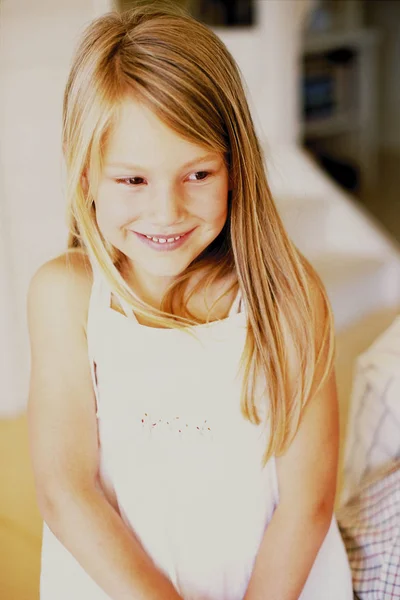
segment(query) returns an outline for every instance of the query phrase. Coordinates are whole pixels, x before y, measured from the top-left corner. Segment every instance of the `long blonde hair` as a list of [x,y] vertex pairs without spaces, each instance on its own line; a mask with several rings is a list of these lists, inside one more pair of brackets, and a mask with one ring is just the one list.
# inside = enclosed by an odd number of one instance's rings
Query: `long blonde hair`
[[[172,4],[153,2],[139,2],[132,10],[121,14],[113,11],[93,21],[86,29],[76,52],[65,91],[63,113],[63,147],[67,171],[67,201],[70,236],[68,248],[81,247],[96,260],[113,291],[126,300],[137,314],[145,316],[158,326],[176,327],[189,331],[196,321],[183,301],[188,282],[194,273],[204,273],[195,289],[231,275],[240,288],[247,312],[247,337],[242,357],[243,381],[241,407],[244,417],[254,424],[261,424],[257,403],[260,397],[266,404],[270,433],[263,463],[272,455],[284,452],[297,431],[305,404],[314,392],[315,373],[322,372],[320,386],[331,372],[333,357],[333,335],[332,316],[323,286],[314,271],[288,238],[271,196],[265,173],[263,154],[258,141],[236,63],[220,39],[209,29]],[[122,101],[128,97],[144,102],[166,124],[185,139],[223,153],[226,159],[232,186],[227,223],[219,236],[176,280],[167,292],[160,311],[144,303],[133,293],[121,273],[125,256],[103,237],[96,223],[95,197],[103,160],[103,150]],[[310,287],[316,288],[324,308],[322,332],[317,330],[315,300]],[[290,355],[295,353],[296,375],[291,374]],[[83,184],[83,175],[89,167],[90,173],[88,189]]]

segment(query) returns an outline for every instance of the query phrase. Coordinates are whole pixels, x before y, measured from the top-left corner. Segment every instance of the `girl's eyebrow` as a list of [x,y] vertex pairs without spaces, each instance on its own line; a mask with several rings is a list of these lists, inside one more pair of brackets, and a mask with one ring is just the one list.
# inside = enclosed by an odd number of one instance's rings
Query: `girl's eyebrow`
[[[136,165],[132,163],[122,162],[113,162],[105,165],[106,168],[118,168],[140,170],[144,171],[148,169],[139,165]],[[208,153],[208,154],[198,157],[184,164],[181,168],[184,169],[189,167],[197,163],[218,158],[216,153]]]

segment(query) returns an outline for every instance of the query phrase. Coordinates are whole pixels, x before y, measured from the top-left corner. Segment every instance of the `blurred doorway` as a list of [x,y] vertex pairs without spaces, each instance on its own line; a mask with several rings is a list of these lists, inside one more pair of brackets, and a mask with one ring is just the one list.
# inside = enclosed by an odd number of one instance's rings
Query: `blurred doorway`
[[[251,26],[254,22],[254,0],[173,0],[178,4],[186,7],[195,18],[213,27],[230,27]],[[127,10],[134,4],[134,0],[118,0],[118,6],[120,10]]]
[[345,189],[353,194],[357,199],[400,242],[400,110],[400,1],[386,0],[319,0],[311,12],[304,33],[302,63],[303,67],[301,88],[302,102],[301,141],[314,155],[321,166]]

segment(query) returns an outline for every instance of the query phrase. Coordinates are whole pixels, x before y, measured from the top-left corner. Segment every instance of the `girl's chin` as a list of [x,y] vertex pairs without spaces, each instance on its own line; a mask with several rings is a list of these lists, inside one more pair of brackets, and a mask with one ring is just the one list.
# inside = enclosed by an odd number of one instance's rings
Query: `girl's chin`
[[167,262],[166,260],[163,265],[157,264],[141,264],[135,261],[136,268],[138,268],[144,275],[147,274],[153,277],[174,277],[178,276],[186,269],[190,262],[186,261],[182,261],[181,263],[177,262],[174,264],[166,264]]

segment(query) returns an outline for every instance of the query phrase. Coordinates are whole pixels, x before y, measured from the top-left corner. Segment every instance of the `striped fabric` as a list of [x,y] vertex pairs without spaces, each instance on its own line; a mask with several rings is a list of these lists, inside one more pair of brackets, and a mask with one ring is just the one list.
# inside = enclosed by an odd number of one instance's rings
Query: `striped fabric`
[[346,451],[344,467],[344,484],[340,503],[346,503],[367,477],[388,465],[394,460],[400,459],[400,316],[395,319],[391,325],[357,360],[354,377],[347,432]]
[[352,571],[353,579],[354,598],[361,600],[385,600],[400,599],[400,460],[396,460],[392,465],[371,479],[364,482],[362,486],[337,513],[338,522],[347,551]]

